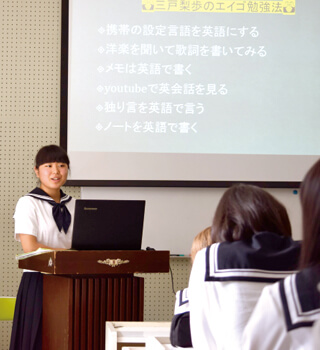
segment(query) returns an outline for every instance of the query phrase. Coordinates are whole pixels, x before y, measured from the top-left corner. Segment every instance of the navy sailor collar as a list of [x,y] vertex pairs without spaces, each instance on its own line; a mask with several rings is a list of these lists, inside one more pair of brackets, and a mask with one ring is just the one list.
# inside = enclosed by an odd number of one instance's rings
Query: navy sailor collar
[[[41,188],[37,187],[27,194],[25,195],[29,196],[42,200],[50,202],[54,202],[54,200],[44,191]],[[67,195],[60,189],[60,203],[65,203],[69,202],[72,198],[71,196]]]
[[287,328],[287,332],[301,327],[311,327],[315,321],[319,319],[320,313],[320,293],[319,289],[320,283],[320,265],[309,267],[304,269],[297,274],[292,275],[279,283],[279,291]]
[[285,237],[269,232],[262,232],[254,235],[251,239],[246,241],[242,240],[240,241],[216,243],[206,248],[206,264],[205,281],[246,281],[272,283],[280,280],[293,273],[297,272],[300,252],[300,242],[294,241],[289,237]]
[[25,196],[30,196],[39,200],[45,201],[52,205],[52,214],[56,224],[61,233],[62,228],[66,234],[71,223],[71,215],[68,209],[65,204],[71,201],[72,197],[65,194],[60,188],[60,194],[61,196],[60,203],[55,202],[46,192],[41,189],[37,187]]

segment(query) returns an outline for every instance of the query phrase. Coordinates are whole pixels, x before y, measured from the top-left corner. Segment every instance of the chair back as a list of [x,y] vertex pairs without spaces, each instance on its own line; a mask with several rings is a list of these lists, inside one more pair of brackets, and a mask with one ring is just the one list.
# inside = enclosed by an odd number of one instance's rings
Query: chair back
[[15,297],[4,297],[0,296],[0,321],[12,321],[13,319],[14,312],[16,299]]

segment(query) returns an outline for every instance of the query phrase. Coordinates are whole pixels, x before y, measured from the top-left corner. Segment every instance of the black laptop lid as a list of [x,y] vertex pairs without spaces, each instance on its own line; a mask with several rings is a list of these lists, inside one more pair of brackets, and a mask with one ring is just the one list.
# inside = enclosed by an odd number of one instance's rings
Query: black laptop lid
[[92,200],[82,199],[76,201],[73,234],[72,245],[72,249],[81,250],[140,250],[141,248],[145,205],[145,201],[139,200]]

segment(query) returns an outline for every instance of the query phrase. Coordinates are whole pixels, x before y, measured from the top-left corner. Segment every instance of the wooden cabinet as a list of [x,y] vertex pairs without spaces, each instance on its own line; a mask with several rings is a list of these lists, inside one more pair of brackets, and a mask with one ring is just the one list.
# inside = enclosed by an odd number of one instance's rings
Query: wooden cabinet
[[43,291],[43,349],[76,350],[100,350],[105,349],[105,321],[143,321],[144,303],[144,278],[134,276],[134,273],[169,273],[169,251],[51,251],[43,254],[33,256],[19,261],[19,268],[39,271],[44,273]]

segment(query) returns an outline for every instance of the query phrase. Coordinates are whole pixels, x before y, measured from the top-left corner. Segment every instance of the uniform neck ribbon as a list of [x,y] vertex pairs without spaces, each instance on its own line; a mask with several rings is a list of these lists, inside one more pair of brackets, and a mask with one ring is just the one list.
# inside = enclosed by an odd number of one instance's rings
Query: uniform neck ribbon
[[46,192],[41,189],[37,187],[26,195],[30,196],[36,198],[36,199],[45,201],[52,205],[52,214],[56,224],[61,233],[62,228],[66,234],[71,223],[71,215],[68,209],[65,204],[69,202],[72,198],[71,196],[67,195],[60,189],[60,203],[55,202]]

